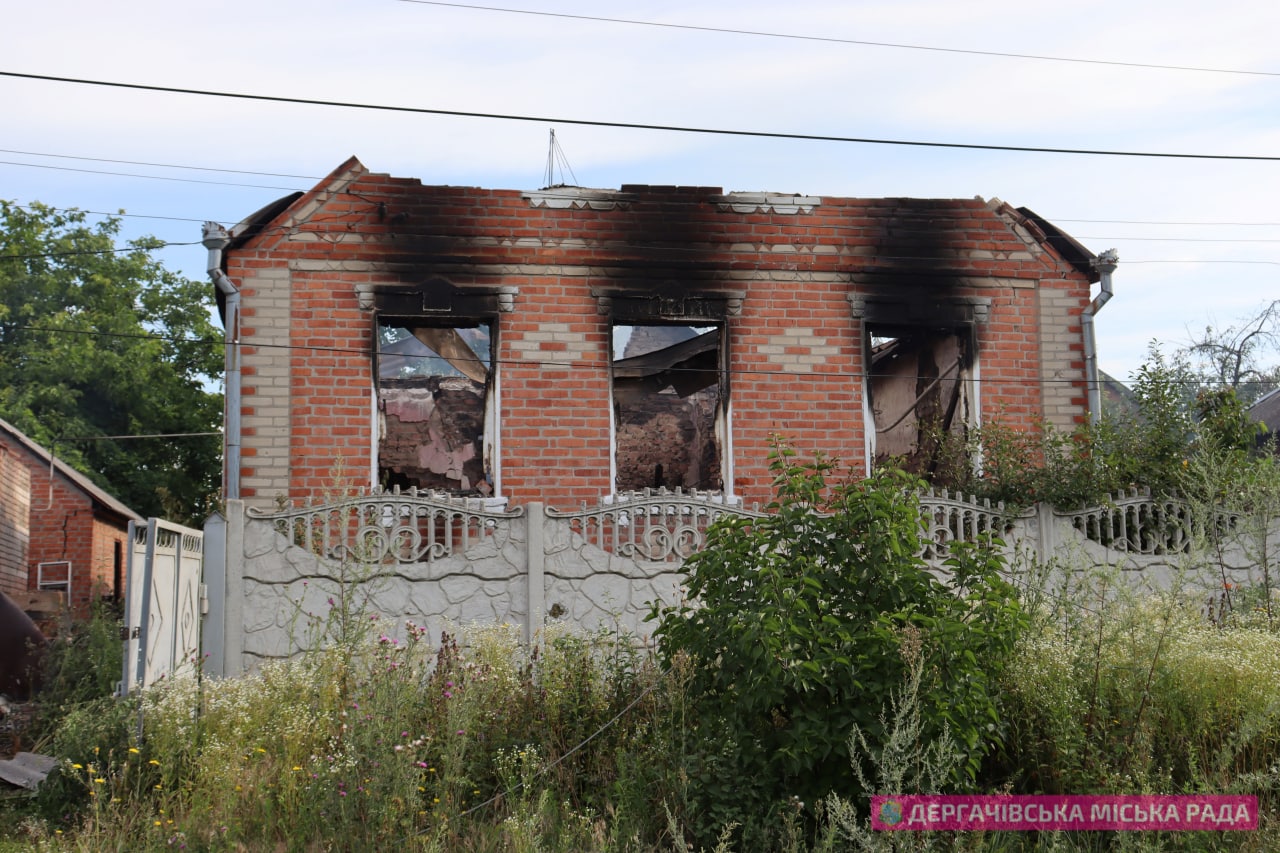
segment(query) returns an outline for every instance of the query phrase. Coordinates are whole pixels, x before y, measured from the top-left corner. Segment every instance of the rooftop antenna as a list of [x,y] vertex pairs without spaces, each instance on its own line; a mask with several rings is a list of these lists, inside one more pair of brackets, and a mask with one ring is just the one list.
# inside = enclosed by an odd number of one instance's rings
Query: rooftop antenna
[[[555,130],[551,129],[548,155],[544,180],[544,189],[556,186],[565,186],[564,175],[566,170],[572,180],[572,186],[577,186],[578,182],[575,174],[556,138]],[[557,169],[561,180],[556,180]]]

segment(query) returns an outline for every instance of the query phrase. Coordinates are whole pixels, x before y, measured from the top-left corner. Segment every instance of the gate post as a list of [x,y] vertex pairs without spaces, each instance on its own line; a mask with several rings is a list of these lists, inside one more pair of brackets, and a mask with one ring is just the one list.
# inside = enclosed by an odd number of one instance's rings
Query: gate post
[[526,545],[527,589],[526,642],[532,645],[542,628],[545,609],[545,549],[544,538],[545,512],[543,502],[534,501],[526,506],[527,541]]
[[1039,550],[1037,557],[1041,563],[1046,562],[1056,554],[1058,544],[1057,539],[1056,519],[1054,515],[1052,506],[1046,501],[1041,500],[1036,504],[1038,535],[1036,544]]
[[238,676],[244,673],[243,656],[244,634],[243,605],[243,580],[245,557],[244,539],[245,531],[245,504],[243,500],[228,500],[225,507],[227,515],[226,524],[222,621],[223,627],[223,676],[228,677]]
[[204,674],[216,677],[226,677],[226,627],[224,616],[226,606],[227,518],[220,513],[216,512],[204,522],[204,572],[207,609],[202,618],[201,651],[204,656]]

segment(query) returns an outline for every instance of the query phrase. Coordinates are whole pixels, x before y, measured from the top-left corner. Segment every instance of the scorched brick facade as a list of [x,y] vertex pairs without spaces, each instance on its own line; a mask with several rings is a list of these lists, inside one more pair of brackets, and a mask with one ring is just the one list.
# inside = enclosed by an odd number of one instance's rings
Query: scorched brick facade
[[995,201],[836,198],[725,192],[715,187],[624,186],[618,191],[559,187],[533,192],[438,186],[371,173],[353,158],[310,192],[282,200],[209,245],[225,302],[235,288],[239,307],[238,394],[228,410],[239,427],[239,467],[227,477],[251,505],[313,500],[342,489],[407,484],[567,508],[647,485],[711,488],[750,503],[769,499],[767,460],[773,435],[782,435],[804,455],[822,450],[862,469],[890,452],[927,467],[926,426],[957,430],[992,417],[1025,427],[1043,421],[1068,428],[1087,417],[1082,314],[1089,305],[1093,255],[1031,212]]

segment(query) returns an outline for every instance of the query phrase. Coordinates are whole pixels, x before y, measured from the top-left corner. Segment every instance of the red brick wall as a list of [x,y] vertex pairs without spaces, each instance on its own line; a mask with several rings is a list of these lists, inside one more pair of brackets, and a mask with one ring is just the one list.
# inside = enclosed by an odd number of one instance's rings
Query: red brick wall
[[114,594],[114,543],[119,541],[123,550],[127,539],[127,521],[119,521],[95,510],[94,501],[76,485],[56,470],[50,487],[50,470],[47,462],[20,446],[9,444],[13,459],[25,467],[29,475],[30,491],[29,537],[26,560],[25,588],[37,589],[40,562],[70,561],[71,565],[71,601],[74,615],[89,616],[92,601]]
[[[823,450],[861,469],[864,456],[862,321],[850,313],[849,292],[895,292],[902,281],[944,296],[989,298],[990,319],[976,326],[983,417],[998,413],[1014,424],[1030,425],[1046,414],[1043,317],[1050,316],[1079,341],[1079,312],[1089,301],[1089,280],[1031,237],[1016,213],[978,200],[824,199],[790,214],[759,205],[740,213],[714,188],[626,187],[587,206],[548,207],[514,191],[422,186],[419,182],[366,173],[354,160],[244,244],[227,252],[227,272],[242,285],[245,353],[244,497],[268,506],[278,497],[309,499],[328,493],[338,484],[368,487],[373,467],[372,313],[360,304],[358,288],[408,288],[436,276],[460,286],[515,286],[515,311],[497,316],[501,493],[517,504],[536,499],[566,508],[610,493],[610,315],[601,312],[592,289],[668,289],[678,293],[744,293],[740,314],[728,317],[733,492],[751,501],[768,501],[767,456],[774,433],[786,436],[804,455]],[[1049,414],[1068,423],[1084,416],[1083,362],[1074,343],[1070,363],[1052,366],[1079,389]],[[284,321],[291,350],[257,349],[252,343]],[[1065,309],[1041,310],[1042,286],[1069,293]],[[257,321],[256,306],[269,291],[277,313],[269,323]],[[288,364],[287,389],[264,373]],[[268,433],[287,431],[287,458]]]

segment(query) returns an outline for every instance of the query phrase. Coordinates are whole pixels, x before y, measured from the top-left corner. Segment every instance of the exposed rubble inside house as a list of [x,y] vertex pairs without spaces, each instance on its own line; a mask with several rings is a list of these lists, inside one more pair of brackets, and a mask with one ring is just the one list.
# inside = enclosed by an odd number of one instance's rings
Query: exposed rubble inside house
[[951,435],[964,440],[969,423],[975,422],[976,413],[971,391],[972,345],[967,331],[952,329],[873,327],[869,328],[870,342],[869,403],[875,426],[875,461],[877,465],[893,458],[906,470],[923,475],[932,473],[938,464],[944,436]]
[[721,327],[709,328],[684,325],[614,325],[613,398],[615,409],[616,488],[620,492],[649,488],[720,490],[723,486],[718,425],[722,417]]
[[487,435],[492,426],[491,332],[489,323],[437,327],[414,325],[414,321],[381,318],[378,327],[379,482],[385,487],[432,489],[463,495],[487,495],[492,492]]

